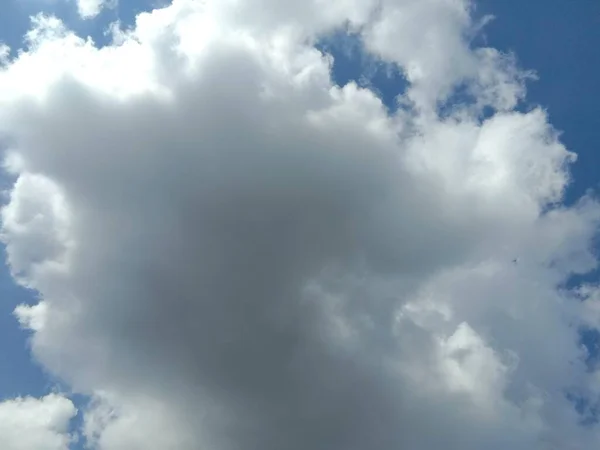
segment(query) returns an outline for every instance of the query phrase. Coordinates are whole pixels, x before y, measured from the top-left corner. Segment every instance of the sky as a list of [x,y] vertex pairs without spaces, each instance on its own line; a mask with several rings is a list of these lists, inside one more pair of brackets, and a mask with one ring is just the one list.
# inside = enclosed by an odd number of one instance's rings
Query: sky
[[600,323],[600,291],[597,278],[600,111],[598,104],[600,3],[593,1],[344,0],[312,1],[239,0],[197,1],[5,0],[0,8],[0,41],[10,48],[0,60],[0,142],[5,167],[0,180],[5,196],[0,233],[7,262],[0,274],[0,442],[6,450],[301,449],[592,449],[600,443],[600,373],[597,366]]

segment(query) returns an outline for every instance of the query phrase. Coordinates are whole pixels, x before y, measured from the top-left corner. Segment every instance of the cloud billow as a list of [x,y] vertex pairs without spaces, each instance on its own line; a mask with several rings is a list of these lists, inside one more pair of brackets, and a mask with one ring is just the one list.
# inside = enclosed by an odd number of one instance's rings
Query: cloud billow
[[[584,427],[564,391],[575,386],[592,398],[597,395],[597,374],[588,372],[577,325],[598,326],[589,313],[597,301],[594,285],[574,292],[557,288],[574,273],[585,273],[596,266],[592,245],[600,210],[593,197],[567,208],[560,203],[574,155],[563,147],[543,111],[517,112],[528,74],[518,69],[513,59],[492,49],[473,49],[467,38],[477,27],[468,1],[415,0],[274,2],[270,0],[212,1],[175,0],[171,5],[138,16],[134,28],[114,31],[114,44],[100,48],[70,32],[58,19],[38,16],[29,35],[31,49],[5,62],[0,74],[0,133],[14,143],[6,153],[5,168],[16,179],[3,214],[2,235],[15,279],[40,293],[40,304],[18,306],[16,316],[32,332],[32,351],[45,368],[93,400],[84,413],[83,436],[98,450],[211,448],[216,450],[291,449],[524,449],[589,448],[600,439],[596,426]],[[331,80],[331,59],[313,45],[344,26],[361,36],[366,51],[403,71],[408,85],[392,114],[373,91],[350,83],[341,88]],[[441,110],[457,89],[465,87],[476,101]]]

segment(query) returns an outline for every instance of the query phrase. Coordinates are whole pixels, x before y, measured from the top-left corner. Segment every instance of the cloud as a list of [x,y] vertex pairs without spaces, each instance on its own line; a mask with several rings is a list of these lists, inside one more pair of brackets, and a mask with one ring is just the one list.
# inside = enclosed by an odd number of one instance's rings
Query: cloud
[[[570,291],[561,287],[572,274],[589,272],[597,263],[591,247],[600,217],[600,207],[591,196],[568,208],[561,203],[574,155],[563,147],[543,110],[517,111],[529,73],[517,69],[514,58],[492,49],[473,49],[467,38],[476,27],[469,2],[432,0],[274,2],[269,0],[203,2],[176,0],[169,6],[138,15],[134,29],[117,31],[114,44],[99,49],[52,18],[39,16],[28,36],[31,50],[5,62],[0,75],[0,133],[7,144],[5,168],[16,179],[2,214],[2,234],[14,278],[40,293],[40,304],[19,306],[15,315],[32,331],[33,354],[47,369],[93,400],[84,413],[83,435],[99,450],[179,448],[243,449],[527,449],[590,448],[599,442],[598,427],[584,427],[565,392],[575,389],[592,398],[598,395],[597,375],[587,369],[577,330],[590,308],[596,289]],[[351,83],[341,89],[331,81],[331,58],[314,48],[320,38],[345,27],[359,35],[368,51],[403,70],[409,85],[391,116],[375,93]],[[456,104],[452,95],[465,87],[471,100]]]
[[57,394],[51,394],[40,399],[30,398],[21,398],[0,402],[0,441],[3,449],[10,450],[67,450],[72,439],[69,433],[69,422],[76,415],[77,411],[71,401]]
[[115,7],[117,3],[117,0],[77,0],[77,9],[79,14],[81,18],[86,19],[91,19],[97,16],[104,8],[108,8]]

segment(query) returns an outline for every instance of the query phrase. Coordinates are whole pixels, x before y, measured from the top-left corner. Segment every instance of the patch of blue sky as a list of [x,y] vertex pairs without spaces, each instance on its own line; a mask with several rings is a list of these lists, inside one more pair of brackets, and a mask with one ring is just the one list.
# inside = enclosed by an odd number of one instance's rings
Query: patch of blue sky
[[566,396],[572,403],[579,416],[579,423],[584,426],[590,426],[595,425],[600,422],[600,402],[597,400],[593,400],[583,394],[572,392],[567,392]]
[[396,112],[398,105],[398,97],[404,93],[407,83],[402,72],[395,65],[384,62],[375,56],[366,52],[364,45],[359,35],[350,33],[345,30],[340,30],[322,39],[316,46],[320,50],[333,58],[332,79],[339,87],[354,81],[359,87],[369,88],[377,94],[390,113]]

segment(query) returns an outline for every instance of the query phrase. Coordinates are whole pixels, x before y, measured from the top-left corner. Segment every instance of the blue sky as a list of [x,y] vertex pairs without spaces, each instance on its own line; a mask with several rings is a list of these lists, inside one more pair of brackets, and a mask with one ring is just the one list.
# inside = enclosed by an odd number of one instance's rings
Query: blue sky
[[[600,59],[597,54],[600,43],[600,2],[593,0],[566,1],[562,0],[478,0],[478,15],[494,14],[497,18],[488,25],[479,39],[485,39],[488,44],[502,50],[515,52],[522,67],[535,70],[539,76],[538,80],[529,84],[528,104],[539,104],[548,109],[551,123],[563,132],[562,139],[569,149],[576,152],[580,158],[572,168],[573,182],[568,193],[567,202],[572,202],[588,189],[600,185],[600,156],[598,152],[600,143],[600,84]],[[0,397],[5,398],[28,394],[38,396],[48,391],[54,385],[31,360],[26,348],[26,334],[20,330],[11,313],[16,304],[29,301],[33,293],[14,286],[5,267],[0,273]],[[102,31],[108,23],[118,18],[129,24],[137,11],[147,9],[157,2],[121,0],[118,10],[106,11],[95,21],[83,21],[78,18],[73,2],[34,0],[3,0],[0,14],[0,40],[18,49],[21,37],[28,27],[28,16],[41,10],[55,13],[80,34],[90,34],[98,43],[103,41]],[[361,77],[363,67],[356,60],[347,58],[333,43],[330,48],[337,57],[334,76],[341,83]],[[371,82],[388,101],[401,90],[401,77],[390,79],[382,69],[371,74]],[[589,345],[594,336],[588,336],[586,341]]]

